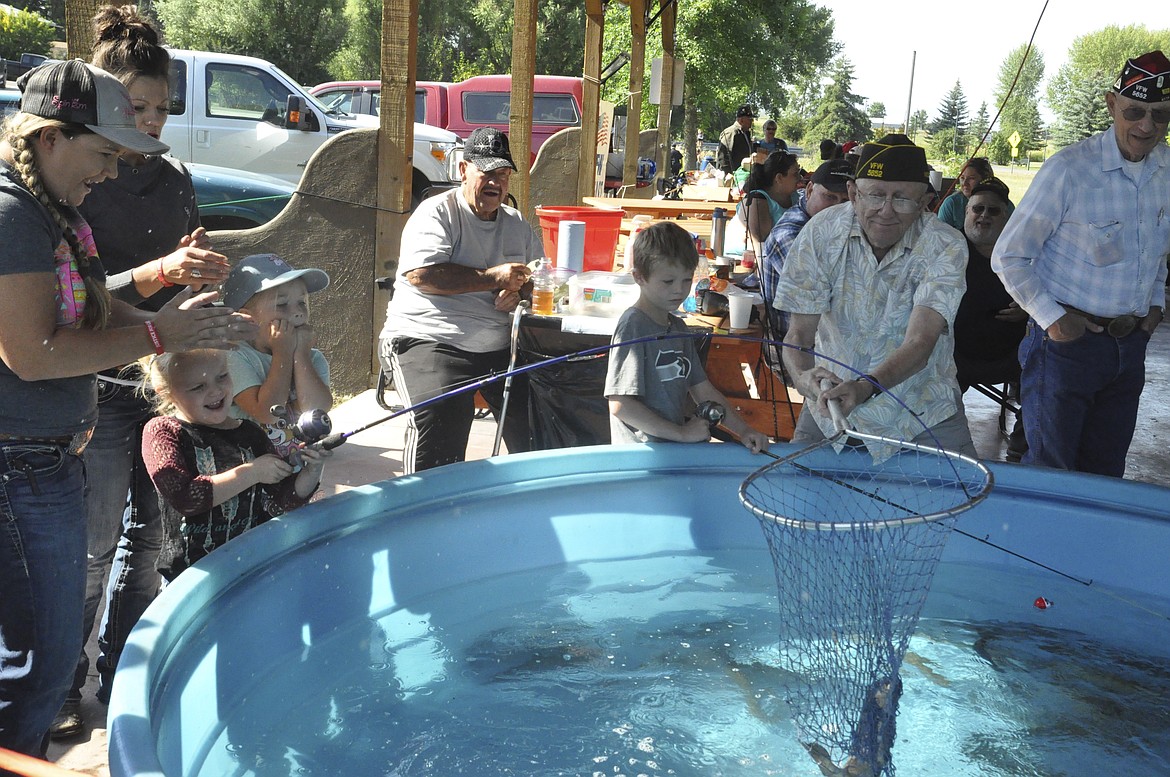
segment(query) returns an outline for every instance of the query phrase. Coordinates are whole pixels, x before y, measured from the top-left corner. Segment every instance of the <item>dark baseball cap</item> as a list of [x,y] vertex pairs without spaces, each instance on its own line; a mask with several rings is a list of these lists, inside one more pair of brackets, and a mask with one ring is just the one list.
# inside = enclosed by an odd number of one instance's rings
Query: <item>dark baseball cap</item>
[[739,106],[736,115],[737,118],[748,117],[755,118],[756,116],[754,105],[749,104],[743,104]]
[[820,185],[831,191],[841,193],[847,191],[847,182],[853,177],[853,165],[845,159],[835,159],[824,162],[816,169],[811,178],[811,183]]
[[474,130],[469,137],[464,147],[464,160],[473,163],[481,172],[487,172],[507,166],[513,170],[517,169],[510,152],[510,146],[507,136],[498,129],[487,127],[481,127]]
[[77,59],[45,63],[22,75],[16,83],[21,92],[20,110],[43,118],[81,125],[98,135],[128,150],[143,154],[161,154],[169,151],[169,146],[136,129],[134,110],[128,90],[114,75]]

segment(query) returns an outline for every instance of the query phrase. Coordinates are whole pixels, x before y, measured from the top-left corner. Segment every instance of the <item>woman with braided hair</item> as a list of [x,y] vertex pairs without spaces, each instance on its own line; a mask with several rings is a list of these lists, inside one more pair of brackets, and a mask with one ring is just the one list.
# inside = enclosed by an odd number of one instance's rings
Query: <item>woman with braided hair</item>
[[230,347],[231,342],[255,336],[250,319],[225,308],[208,307],[217,294],[181,295],[152,314],[110,298],[90,229],[76,210],[95,185],[118,174],[117,160],[125,151],[157,155],[168,147],[136,129],[129,93],[116,78],[79,60],[47,63],[20,77],[21,110],[8,119],[0,143],[0,368],[0,545],[0,747],[43,757],[50,723],[64,701],[80,648],[86,564],[85,472],[80,454],[91,436],[97,413],[95,372],[151,354],[205,347]]
[[[154,565],[163,539],[158,497],[141,460],[140,438],[143,426],[153,415],[149,403],[114,368],[98,375],[98,420],[89,446],[83,456],[87,472],[88,568],[82,628],[83,645],[66,702],[52,725],[51,737],[62,740],[84,731],[81,701],[90,663],[84,647],[98,619],[103,590],[107,594],[97,642],[98,700],[107,702],[116,665],[128,634],[157,593],[160,579]],[[229,268],[226,257],[214,252],[199,220],[193,183],[185,166],[172,156],[126,152],[118,161],[118,177],[97,184],[78,210],[91,228],[112,295],[143,310],[157,311],[186,286],[217,285],[226,278]],[[118,78],[129,91],[137,128],[157,140],[169,114],[169,52],[161,46],[157,31],[132,5],[102,7],[94,19],[93,64]]]

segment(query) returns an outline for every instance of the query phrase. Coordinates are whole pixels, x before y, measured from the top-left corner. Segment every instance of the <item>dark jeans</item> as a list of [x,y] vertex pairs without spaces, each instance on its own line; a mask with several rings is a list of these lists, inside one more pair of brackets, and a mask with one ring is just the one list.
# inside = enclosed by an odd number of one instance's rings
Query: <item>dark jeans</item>
[[152,415],[148,404],[126,387],[109,388],[109,384],[99,383],[102,390],[98,421],[93,437],[84,454],[88,476],[86,499],[88,535],[88,566],[82,630],[83,643],[69,698],[80,699],[90,662],[84,648],[94,625],[103,591],[108,595],[99,633],[97,665],[100,680],[99,697],[107,700],[118,659],[129,633],[158,592],[160,577],[155,568],[162,541],[162,526],[157,493],[141,458],[141,435],[144,424]]
[[86,559],[86,532],[84,497],[85,469],[82,460],[59,447],[15,442],[0,443],[0,746],[43,758],[49,728],[65,699],[81,645]]
[[[403,402],[410,406],[507,369],[509,358],[509,350],[480,353],[463,351],[452,346],[427,340],[399,337],[391,343],[382,342],[383,364],[389,362],[398,392]],[[403,459],[405,472],[410,473],[464,460],[474,414],[474,391],[467,391],[411,413]],[[528,417],[528,381],[521,375],[512,379],[509,404],[504,424],[503,438],[511,454],[532,449]],[[500,379],[483,386],[480,391],[495,416],[499,419],[505,380]]]
[[1019,352],[1022,369],[1021,396],[1025,429],[1029,449],[1022,463],[1121,477],[1124,473],[1126,455],[1135,430],[1138,404],[1145,380],[1145,357],[1150,335],[1139,328],[1124,338],[1117,339],[1106,333],[1087,333],[1073,342],[1054,342],[1036,322],[1030,321]]

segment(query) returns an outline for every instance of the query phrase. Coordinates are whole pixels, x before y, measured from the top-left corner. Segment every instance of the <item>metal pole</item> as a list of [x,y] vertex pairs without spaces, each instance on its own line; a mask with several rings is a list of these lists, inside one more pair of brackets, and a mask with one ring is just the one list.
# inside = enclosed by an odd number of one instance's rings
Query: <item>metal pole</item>
[[904,129],[907,136],[911,136],[910,120],[911,114],[911,107],[915,72],[916,58],[916,50],[912,52],[912,61],[910,79],[910,83],[908,93],[906,112],[905,116]]

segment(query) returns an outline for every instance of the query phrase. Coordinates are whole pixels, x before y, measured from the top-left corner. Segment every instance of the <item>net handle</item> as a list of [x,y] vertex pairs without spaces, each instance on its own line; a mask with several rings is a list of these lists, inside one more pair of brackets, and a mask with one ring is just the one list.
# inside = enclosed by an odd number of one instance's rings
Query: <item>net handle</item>
[[[831,418],[837,431],[840,432],[845,432],[849,431],[841,407],[841,400],[838,398],[831,398],[826,400]],[[834,384],[827,378],[820,379],[820,390],[823,393],[833,388]]]

